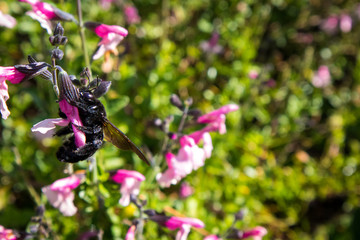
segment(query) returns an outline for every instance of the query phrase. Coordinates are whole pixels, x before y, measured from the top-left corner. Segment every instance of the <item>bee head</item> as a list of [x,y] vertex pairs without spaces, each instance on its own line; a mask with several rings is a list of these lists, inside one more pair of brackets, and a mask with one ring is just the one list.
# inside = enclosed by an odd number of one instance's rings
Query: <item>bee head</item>
[[89,91],[81,91],[80,94],[81,98],[87,102],[93,102],[94,100],[95,99],[96,99],[94,95]]

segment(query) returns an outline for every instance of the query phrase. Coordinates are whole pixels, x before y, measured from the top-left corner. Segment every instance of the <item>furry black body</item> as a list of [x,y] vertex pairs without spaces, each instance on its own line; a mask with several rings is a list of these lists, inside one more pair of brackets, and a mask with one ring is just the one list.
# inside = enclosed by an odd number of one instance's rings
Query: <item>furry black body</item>
[[[56,154],[58,159],[63,162],[68,162],[72,163],[84,160],[90,157],[102,146],[104,138],[103,128],[106,117],[106,112],[104,107],[102,103],[97,99],[93,95],[90,91],[80,90],[79,97],[77,101],[70,103],[74,106],[78,108],[79,116],[84,126],[75,126],[76,128],[84,133],[86,137],[86,142],[84,146],[78,148],[75,144],[75,139],[74,135],[67,139],[59,149]],[[73,133],[71,122],[67,127],[59,130],[56,134],[57,136]],[[64,118],[66,118],[66,115],[60,111],[59,115]]]

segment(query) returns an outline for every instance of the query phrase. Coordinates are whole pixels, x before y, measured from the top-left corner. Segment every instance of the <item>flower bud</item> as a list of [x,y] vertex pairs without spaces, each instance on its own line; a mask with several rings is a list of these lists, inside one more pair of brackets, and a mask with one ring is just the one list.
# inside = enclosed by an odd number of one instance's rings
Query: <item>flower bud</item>
[[193,98],[189,97],[185,102],[185,105],[190,106],[193,104]]
[[180,99],[178,95],[176,94],[172,94],[170,97],[170,103],[175,106],[181,110],[183,110],[184,107],[183,104]]
[[243,219],[245,215],[246,211],[243,209],[239,210],[236,214],[235,212],[235,220],[238,221]]
[[58,23],[57,23],[56,27],[55,27],[53,35],[56,36],[54,35],[58,35],[63,36],[64,34],[64,29],[61,24],[60,22]]
[[61,60],[62,59],[64,55],[63,51],[57,48],[53,50],[52,51],[52,58],[54,58],[58,60]]

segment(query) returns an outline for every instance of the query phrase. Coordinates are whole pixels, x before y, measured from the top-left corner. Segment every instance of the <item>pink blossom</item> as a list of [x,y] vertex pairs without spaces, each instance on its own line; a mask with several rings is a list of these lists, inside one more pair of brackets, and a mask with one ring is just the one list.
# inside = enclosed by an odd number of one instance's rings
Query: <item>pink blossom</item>
[[102,56],[107,52],[113,52],[117,56],[118,52],[116,48],[119,43],[127,36],[128,32],[126,29],[120,26],[114,25],[109,25],[92,22],[87,22],[83,25],[95,32],[98,36],[102,38],[98,45],[98,49],[95,52],[92,57],[94,60],[98,59]]
[[259,75],[257,71],[255,70],[251,70],[248,75],[250,79],[256,79],[258,76]]
[[57,118],[55,119],[46,119],[34,125],[30,130],[36,134],[38,134],[37,133],[42,135],[42,138],[45,138],[53,136],[56,126],[65,126],[69,124],[70,122],[70,120],[61,118]]
[[53,207],[58,208],[61,213],[65,216],[72,216],[78,211],[73,202],[74,200],[74,194],[71,190],[75,189],[79,185],[81,181],[80,177],[76,175],[72,175],[72,176],[60,179],[56,181],[52,184],[48,186],[42,188],[42,192],[46,195],[50,203]]
[[205,123],[210,124],[202,130],[202,132],[219,131],[220,135],[226,133],[226,129],[225,120],[226,119],[225,114],[226,114],[233,111],[237,111],[239,108],[239,106],[235,104],[230,104],[222,107],[218,109],[206,114],[199,117],[197,121],[199,123]]
[[2,13],[2,11],[0,11],[0,26],[3,26],[8,28],[12,28],[17,24],[16,19],[9,15]]
[[7,229],[1,225],[0,226],[0,240],[16,240],[17,238],[13,231],[11,229]]
[[72,123],[72,128],[74,133],[75,139],[75,144],[78,148],[84,146],[86,142],[86,138],[85,133],[81,132],[83,131],[78,130],[76,126],[83,126],[82,121],[81,121],[77,107],[71,105],[64,99],[59,102],[59,104],[60,110],[66,115],[68,120]]
[[193,227],[198,228],[202,228],[206,225],[200,220],[195,218],[177,217],[170,217],[163,214],[159,214],[157,213],[153,210],[146,210],[145,212],[149,217],[149,219],[157,223],[162,226],[166,227],[171,230],[174,230],[179,228],[179,230],[176,236],[176,240],[186,240],[192,226]]
[[216,235],[210,235],[206,236],[203,240],[221,240],[221,238],[220,238]]
[[139,17],[137,8],[133,6],[125,6],[124,10],[125,18],[126,16],[126,21],[130,24],[135,24],[140,22],[141,18]]
[[35,20],[39,21],[42,27],[47,30],[48,34],[51,35],[52,33],[52,25],[51,21],[53,20],[72,21],[76,22],[76,21],[72,15],[68,13],[64,12],[53,6],[47,3],[42,2],[38,0],[20,0],[18,1],[25,2],[31,5],[32,9],[32,11],[27,11],[29,12],[25,13]]
[[352,27],[352,19],[349,15],[345,14],[344,14],[340,16],[340,30],[345,33],[350,32]]
[[112,176],[112,180],[122,185],[120,191],[122,195],[119,201],[119,203],[123,206],[128,206],[130,202],[130,195],[138,195],[139,193],[140,183],[145,180],[145,177],[140,173],[135,171],[125,170],[122,169],[117,171],[115,175]]
[[171,153],[167,153],[165,156],[168,165],[168,169],[163,173],[159,173],[156,178],[161,187],[168,187],[172,184],[176,184],[184,177],[189,174],[194,170],[196,170],[200,167],[203,166],[206,158],[210,157],[212,149],[212,144],[210,135],[207,133],[201,135],[203,142],[203,148],[201,148],[196,144],[196,140],[190,136],[183,136],[180,140],[180,148],[176,156]]
[[244,232],[241,239],[245,239],[251,237],[253,237],[253,240],[262,240],[263,236],[264,236],[267,234],[267,230],[264,227],[258,226],[250,230]]
[[125,240],[135,240],[135,233],[136,227],[137,226],[133,225],[128,229],[128,231],[126,235]]
[[219,37],[220,35],[216,32],[215,31],[210,39],[211,40],[201,42],[200,45],[200,47],[204,52],[209,53],[218,54],[222,52],[223,48],[223,47],[218,44]]
[[15,67],[1,67],[0,65],[0,112],[2,116],[3,119],[7,119],[10,114],[10,112],[5,102],[9,99],[8,88],[6,81],[7,80],[13,84],[17,84],[21,82],[25,77],[26,75],[16,70]]
[[180,187],[180,191],[179,193],[181,198],[186,198],[192,195],[194,191],[194,189],[188,184],[190,183],[184,182],[183,182]]
[[112,2],[116,1],[114,0],[100,0],[100,4],[102,7],[102,8],[106,9],[106,10],[110,8]]
[[320,26],[322,30],[329,34],[331,34],[335,33],[338,24],[338,20],[339,21],[337,16],[332,16],[330,17],[329,17],[322,22],[321,26]]
[[164,226],[172,230],[179,228],[179,232],[178,230],[176,237],[176,240],[186,240],[191,228],[191,227],[202,228],[205,226],[203,222],[201,220],[194,218],[171,217],[170,217],[166,222],[165,220]]
[[312,79],[312,84],[316,87],[321,88],[325,87],[330,84],[331,80],[331,76],[328,67],[324,65],[321,65],[318,70],[314,75]]

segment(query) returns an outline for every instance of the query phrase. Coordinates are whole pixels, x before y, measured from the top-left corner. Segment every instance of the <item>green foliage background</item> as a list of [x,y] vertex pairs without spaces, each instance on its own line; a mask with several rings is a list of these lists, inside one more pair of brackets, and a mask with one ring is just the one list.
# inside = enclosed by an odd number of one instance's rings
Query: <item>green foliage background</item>
[[[180,111],[169,104],[169,96],[176,92],[183,100],[193,96],[195,107],[207,112],[229,103],[237,103],[241,109],[227,116],[227,134],[212,133],[214,150],[211,158],[207,160],[204,166],[184,179],[196,190],[188,199],[180,199],[178,195],[179,186],[159,190],[153,175],[160,169],[151,169],[130,153],[120,151],[110,144],[106,144],[97,154],[100,185],[93,186],[90,173],[86,183],[77,188],[75,203],[80,212],[72,217],[64,217],[47,203],[46,218],[60,239],[74,239],[82,233],[92,229],[104,231],[104,239],[123,239],[130,221],[139,214],[133,205],[122,209],[117,203],[119,198],[118,185],[108,182],[108,171],[124,168],[137,170],[148,178],[142,186],[141,197],[148,200],[148,207],[161,211],[168,205],[186,216],[203,220],[209,233],[222,234],[231,226],[234,213],[243,208],[247,209],[246,218],[235,226],[246,229],[259,225],[266,227],[269,233],[264,239],[359,239],[359,211],[360,177],[358,171],[360,160],[359,124],[360,86],[359,58],[360,20],[356,14],[358,1],[348,0],[325,1],[317,0],[285,1],[281,0],[263,1],[159,0],[115,1],[110,9],[104,11],[96,0],[83,0],[83,16],[85,21],[96,21],[111,25],[121,25],[129,30],[129,34],[119,46],[120,55],[113,58],[116,63],[112,72],[105,74],[101,69],[103,59],[92,62],[93,73],[113,82],[111,90],[102,100],[107,110],[109,119],[139,145],[146,146],[154,153],[159,152],[164,135],[150,124],[153,119],[175,114],[175,121],[179,121]],[[44,118],[57,118],[58,106],[50,83],[37,78],[19,85],[9,85],[10,98],[7,103],[11,112],[9,119],[0,121],[0,225],[24,231],[37,205],[35,196],[40,196],[41,188],[66,175],[62,172],[66,167],[56,159],[55,153],[61,142],[60,137],[38,142],[29,129]],[[26,55],[32,55],[39,61],[49,61],[51,46],[46,32],[24,12],[30,9],[29,5],[15,1],[0,1],[0,9],[16,18],[18,23],[14,29],[0,28],[0,66],[9,66],[26,62]],[[71,74],[79,74],[85,65],[77,25],[65,22],[65,35],[70,39],[65,48],[65,57],[59,64]],[[354,25],[349,33],[337,32],[330,36],[318,27],[330,15],[351,14]],[[331,84],[324,88],[315,88],[310,81],[320,65],[328,65],[332,78]],[[159,228],[150,222],[145,225],[144,239],[173,239],[176,233]],[[224,49],[221,54],[210,54],[202,51],[198,45],[210,38],[214,31],[220,34],[219,43]],[[138,24],[126,25],[123,8],[127,3],[137,7],[142,21]],[[60,9],[76,15],[76,1],[51,1]],[[88,53],[92,54],[99,39],[93,32],[86,31]],[[301,34],[309,34],[314,38],[310,44],[302,42]],[[202,239],[203,235],[192,230],[189,239]],[[251,79],[247,76],[252,69],[259,72],[258,79]],[[87,168],[87,162],[74,165],[75,170]],[[276,82],[275,86],[268,85],[270,78]],[[46,203],[43,195],[39,202]]]

